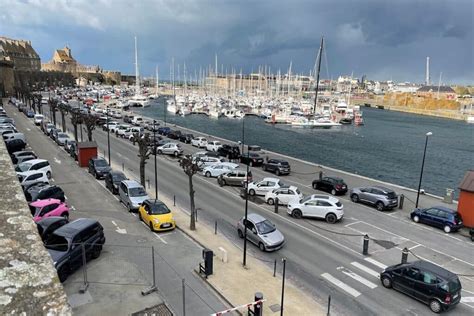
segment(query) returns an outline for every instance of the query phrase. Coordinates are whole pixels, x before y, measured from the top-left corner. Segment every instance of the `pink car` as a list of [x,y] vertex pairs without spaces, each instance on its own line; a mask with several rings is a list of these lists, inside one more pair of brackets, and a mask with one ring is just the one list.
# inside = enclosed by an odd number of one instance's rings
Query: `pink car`
[[30,209],[35,223],[44,218],[52,216],[61,216],[67,219],[69,218],[69,208],[66,203],[64,203],[57,199],[47,199],[43,200],[38,200],[29,204]]

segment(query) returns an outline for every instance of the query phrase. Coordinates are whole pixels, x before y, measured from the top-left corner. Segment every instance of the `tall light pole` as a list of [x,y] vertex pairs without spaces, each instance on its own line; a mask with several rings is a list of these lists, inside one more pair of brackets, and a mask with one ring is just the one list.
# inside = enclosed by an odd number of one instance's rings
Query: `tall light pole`
[[[246,265],[246,261],[247,241],[247,227],[246,222],[247,224],[248,210],[248,188],[249,180],[248,182],[249,166],[250,162],[249,161],[249,151],[247,148],[247,166],[246,171],[245,192],[245,205],[244,226],[244,238],[243,259],[243,264],[244,268]],[[242,148],[245,148],[244,147],[245,135],[244,128],[245,130],[245,116],[242,120]],[[243,155],[243,149],[242,150],[242,154],[240,155]]]
[[421,169],[420,175],[416,201],[415,208],[418,208],[419,197],[420,193],[421,186],[423,173],[425,160],[426,153],[428,140],[429,136],[433,135],[432,134],[432,132],[427,132],[426,135],[424,150]]
[[154,170],[155,188],[155,199],[158,199],[158,191],[157,172],[157,151],[156,132],[156,120],[153,120],[153,134],[154,152]]
[[107,133],[107,137],[108,155],[108,160],[109,166],[111,166],[111,162],[110,145],[110,139],[109,122],[109,106],[107,106],[106,109],[106,115]]

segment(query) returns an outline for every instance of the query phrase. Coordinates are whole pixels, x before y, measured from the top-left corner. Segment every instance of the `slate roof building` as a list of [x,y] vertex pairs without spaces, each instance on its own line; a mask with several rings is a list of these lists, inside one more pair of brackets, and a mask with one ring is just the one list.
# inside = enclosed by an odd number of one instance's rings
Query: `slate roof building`
[[39,56],[33,48],[30,41],[10,39],[10,38],[0,36],[0,60],[11,61],[15,70],[30,71],[39,71],[41,68],[41,62]]
[[451,87],[447,86],[425,86],[427,85],[423,86],[417,90],[417,95],[420,96],[433,98],[434,97],[438,98],[438,93],[440,99],[445,99],[452,100],[456,99],[456,93]]

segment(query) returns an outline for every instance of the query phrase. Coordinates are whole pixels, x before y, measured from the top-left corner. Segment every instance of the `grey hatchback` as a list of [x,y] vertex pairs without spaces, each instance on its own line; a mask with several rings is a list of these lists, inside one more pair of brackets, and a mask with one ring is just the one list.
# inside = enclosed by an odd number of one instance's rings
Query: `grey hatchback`
[[376,210],[382,211],[386,209],[390,209],[394,208],[398,206],[398,197],[396,193],[392,190],[384,187],[378,186],[374,186],[372,187],[363,187],[355,188],[351,189],[350,193],[350,197],[352,202],[356,203],[360,202],[368,204],[373,205],[378,209]]
[[245,227],[247,227],[247,240],[248,240],[258,246],[261,251],[274,251],[279,249],[283,247],[285,240],[283,234],[277,229],[276,229],[274,224],[260,215],[252,213],[247,215],[247,221],[244,217],[240,219],[237,225],[237,231],[240,238],[244,238]]

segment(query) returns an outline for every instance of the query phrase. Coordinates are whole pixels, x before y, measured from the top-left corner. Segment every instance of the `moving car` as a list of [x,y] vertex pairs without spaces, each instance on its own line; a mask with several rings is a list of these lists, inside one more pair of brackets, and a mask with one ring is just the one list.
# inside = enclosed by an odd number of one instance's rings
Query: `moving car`
[[122,172],[118,171],[110,171],[105,177],[105,184],[106,188],[110,190],[113,194],[117,195],[118,193],[120,183],[124,180],[128,180],[128,179]]
[[106,175],[111,171],[111,167],[110,167],[105,159],[96,157],[90,159],[88,165],[88,170],[96,179],[100,179],[105,178]]
[[461,216],[457,211],[447,208],[443,206],[437,206],[433,207],[421,209],[421,208],[416,209],[411,212],[410,216],[413,221],[417,223],[423,223],[435,227],[443,229],[447,233],[458,230],[463,227],[463,222]]
[[47,199],[43,200],[39,200],[29,203],[29,207],[34,221],[37,222],[42,219],[46,217],[55,216],[60,216],[66,219],[70,218],[69,217],[69,207],[64,203],[59,200],[55,199]]
[[335,177],[322,177],[321,179],[313,180],[312,185],[313,189],[318,190],[324,191],[332,194],[333,195],[343,195],[347,192],[348,188],[343,179]]
[[287,213],[295,218],[310,217],[316,218],[325,219],[327,223],[333,224],[337,221],[343,218],[344,214],[343,207],[342,203],[337,199],[333,197],[324,195],[318,195],[314,194],[305,198],[301,200],[292,201],[288,204]]
[[157,154],[163,154],[172,155],[176,157],[177,157],[183,154],[183,149],[182,149],[180,144],[176,143],[167,143],[163,145],[158,147],[157,148]]
[[240,238],[244,238],[244,231],[247,226],[247,239],[251,242],[258,246],[261,251],[274,251],[279,249],[283,247],[285,240],[283,234],[277,229],[276,229],[274,224],[260,215],[253,213],[247,215],[247,221],[244,217],[240,219],[237,225],[237,231]]
[[37,184],[33,185],[25,190],[25,197],[27,201],[34,201],[42,199],[47,199],[52,198],[57,199],[63,202],[65,201],[65,197],[64,192],[61,188],[55,185],[46,184],[42,183]]
[[217,152],[220,147],[222,147],[222,145],[220,141],[209,141],[206,145],[206,150],[209,151]]
[[242,154],[240,157],[240,162],[246,164],[247,164],[250,166],[260,166],[263,164],[264,160],[258,153],[250,152],[248,153]]
[[244,186],[244,183],[248,180],[248,182],[252,182],[252,174],[250,170],[248,174],[248,179],[247,178],[247,172],[245,171],[234,170],[229,172],[228,172],[221,175],[217,178],[217,181],[220,186],[228,185],[235,186]]
[[356,203],[360,202],[368,204],[373,205],[378,209],[376,210],[382,211],[386,209],[390,209],[394,208],[398,206],[398,197],[396,193],[392,190],[384,187],[378,186],[374,186],[372,187],[365,187],[355,188],[351,189],[350,193],[350,197],[352,202]]
[[191,140],[191,145],[200,148],[205,148],[207,145],[207,139],[204,137],[195,137],[195,138]]
[[269,159],[268,161],[262,164],[262,169],[265,171],[274,172],[277,176],[282,175],[286,175],[290,174],[291,168],[288,162],[284,160],[278,159]]
[[239,167],[239,165],[234,163],[226,162],[222,162],[224,163],[221,163],[205,167],[202,172],[203,175],[207,177],[217,177],[221,175],[222,174],[227,173],[234,170]]
[[289,186],[291,187],[285,187],[277,189],[270,191],[265,195],[265,199],[266,203],[270,205],[274,205],[275,202],[278,197],[278,204],[287,205],[292,201],[298,201],[302,199],[303,197],[302,193],[300,192],[298,188],[294,186]]
[[24,190],[29,187],[33,185],[38,183],[42,183],[49,184],[49,180],[47,176],[45,171],[39,170],[32,170],[28,171],[22,172],[17,172],[17,176],[21,185],[23,189]]
[[266,195],[267,192],[286,186],[280,179],[274,178],[264,178],[263,180],[256,182],[252,182],[248,184],[248,192],[251,196],[258,195]]
[[50,254],[54,265],[57,271],[60,282],[64,282],[70,274],[83,264],[83,249],[85,252],[86,259],[94,259],[99,257],[103,246],[106,240],[104,234],[102,225],[96,220],[84,218],[80,218],[57,229],[53,232],[45,242],[45,247]]
[[20,172],[31,171],[29,170],[45,171],[48,178],[49,179],[51,179],[52,175],[52,171],[50,165],[48,161],[43,159],[34,159],[22,163],[17,165],[17,166],[14,171]]
[[138,212],[139,214],[139,219],[145,223],[149,227],[152,232],[159,231],[165,231],[175,229],[176,225],[172,212],[169,209],[162,201],[158,200],[152,200],[146,199],[141,205]]
[[392,288],[416,299],[428,305],[432,312],[439,313],[454,307],[461,301],[461,284],[457,275],[439,266],[427,261],[414,261],[416,262],[398,264],[385,268],[380,276],[382,285],[386,288]]
[[131,212],[138,209],[142,202],[150,198],[149,197],[144,188],[137,182],[133,180],[123,180],[119,186],[119,199],[127,208]]
[[59,216],[49,216],[51,217],[46,217],[36,222],[37,226],[38,232],[43,241],[47,240],[54,231],[60,227],[65,225],[65,224],[69,223],[69,219]]

